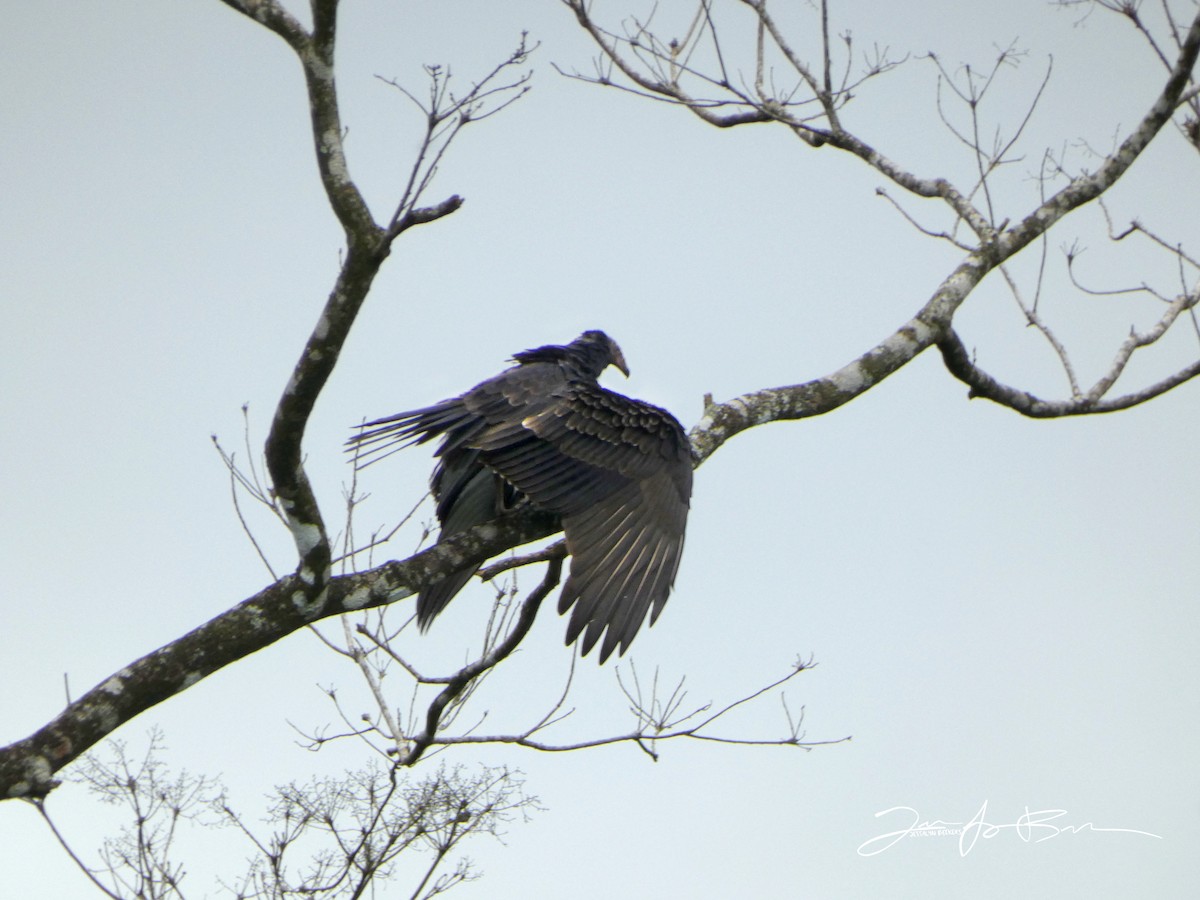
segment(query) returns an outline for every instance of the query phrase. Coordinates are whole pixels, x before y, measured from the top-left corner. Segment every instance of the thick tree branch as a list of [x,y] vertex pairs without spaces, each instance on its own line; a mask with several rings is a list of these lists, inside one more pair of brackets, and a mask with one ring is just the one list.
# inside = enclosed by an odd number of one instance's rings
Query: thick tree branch
[[179,693],[223,667],[264,648],[303,627],[326,617],[392,603],[465,566],[476,564],[507,549],[554,533],[560,527],[553,516],[525,507],[493,522],[478,526],[403,561],[393,561],[367,571],[330,579],[326,604],[317,608],[307,601],[307,587],[298,575],[285,577],[212,620],[113,674],[65,709],[59,716],[30,737],[0,749],[0,799],[44,796],[57,785],[53,774],[134,716]]
[[826,413],[850,401],[898,370],[926,349],[934,345],[948,328],[955,312],[995,263],[980,253],[969,253],[915,316],[874,347],[830,375],[807,383],[755,391],[722,403],[709,403],[701,420],[689,434],[697,464],[703,462],[727,440],[746,429],[774,421],[799,419]]
[[[974,363],[960,337],[952,331],[937,343],[947,370],[970,388],[969,397],[988,399],[1030,418],[1055,418],[1113,412],[1133,407],[1159,396],[1200,375],[1199,360],[1159,381],[1131,393],[1112,398],[1102,396],[1116,379],[1115,375],[1101,379],[1096,388],[1086,394],[1066,400],[1049,401],[1023,390],[1003,384]],[[1145,336],[1130,335],[1137,347],[1145,344],[1138,341]]]
[[333,369],[349,329],[389,248],[350,177],[342,141],[342,129],[333,74],[337,3],[333,0],[313,3],[314,30],[311,36],[276,0],[224,0],[229,6],[256,20],[280,36],[298,56],[305,74],[318,170],[328,198],[347,236],[347,257],[336,284],[277,405],[264,450],[274,492],[285,515],[299,556],[296,572],[304,605],[317,610],[325,603],[332,553],[323,518],[303,464],[301,448],[306,425],[314,404]]
[[302,442],[308,419],[319,395],[333,370],[347,335],[379,269],[379,259],[352,246],[336,284],[277,405],[265,446],[265,459],[275,493],[284,512],[300,558],[297,570],[307,604],[318,610],[326,601],[325,588],[329,578],[332,553],[323,518],[302,461]]
[[228,6],[252,19],[277,34],[298,53],[308,44],[309,36],[299,21],[294,18],[277,0],[221,0]]
[[366,203],[350,176],[343,143],[344,130],[341,122],[334,77],[334,59],[338,0],[313,0],[314,31],[311,35],[275,0],[221,0],[229,6],[260,23],[282,38],[296,54],[304,70],[308,94],[313,138],[320,177],[331,206],[342,225],[351,246],[357,242],[378,243],[379,232]]

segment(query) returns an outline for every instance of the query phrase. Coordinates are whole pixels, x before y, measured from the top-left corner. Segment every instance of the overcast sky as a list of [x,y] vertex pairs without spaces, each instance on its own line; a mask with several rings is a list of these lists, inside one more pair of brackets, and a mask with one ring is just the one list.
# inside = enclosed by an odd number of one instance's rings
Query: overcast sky
[[[852,740],[811,750],[667,743],[657,764],[631,745],[552,756],[499,748],[445,754],[446,762],[517,766],[546,810],[465,848],[485,874],[455,897],[1193,897],[1200,875],[1199,719],[1196,384],[1121,414],[1041,423],[976,400],[929,354],[830,416],[755,429],[732,440],[698,471],[684,563],[664,616],[632,649],[639,674],[672,684],[686,674],[689,703],[727,703],[784,674],[799,655],[819,663],[786,688],[810,741]],[[217,2],[8,3],[0,42],[2,387],[3,628],[0,744],[26,737],[62,709],[65,676],[72,696],[251,595],[271,580],[239,526],[211,433],[242,457],[242,404],[257,444],[336,274],[342,238],[315,176],[300,67],[282,41]],[[348,472],[340,447],[353,423],[452,396],[500,370],[513,352],[603,327],[622,344],[632,376],[605,375],[608,386],[668,407],[690,428],[703,401],[828,375],[886,336],[922,305],[961,253],[918,232],[875,192],[883,180],[857,161],[764,127],[718,131],[673,108],[561,77],[551,65],[591,72],[592,50],[567,11],[553,0],[346,3],[337,70],[352,173],[381,217],[403,183],[422,123],[411,104],[376,74],[424,92],[422,64],[447,63],[463,85],[487,72],[530,31],[534,90],[512,108],[465,131],[444,162],[428,199],[463,195],[460,212],[402,237],[376,285],[306,433],[307,462],[329,521],[338,521]],[[833,30],[854,32],[854,69],[877,44],[907,63],[861,89],[844,122],[905,167],[969,187],[974,160],[938,121],[935,49],[949,72],[987,68],[1011,42],[1026,53],[992,85],[983,133],[1011,135],[1054,58],[1050,83],[995,194],[1000,218],[1024,216],[1038,201],[1037,169],[1046,149],[1091,169],[1154,101],[1165,71],[1126,21],[1038,3],[846,2],[833,5]],[[366,754],[346,743],[314,755],[297,747],[297,732],[336,721],[322,687],[336,685],[354,715],[371,707],[354,669],[300,632],[128,723],[118,735],[139,748],[152,725],[164,730],[170,766],[224,777],[234,802],[255,817],[271,785],[361,766]],[[1177,265],[1131,240],[1112,246],[1096,207],[1052,231],[1039,307],[1073,352],[1083,382],[1095,381],[1132,325],[1147,328],[1161,308],[1143,295],[1083,296],[1067,280],[1061,248],[1080,242],[1079,274],[1091,287],[1179,290]],[[1137,216],[1166,239],[1200,251],[1198,159],[1174,133],[1142,158],[1110,197],[1117,227]],[[1068,390],[1053,356],[993,276],[968,301],[957,322],[980,362],[1010,383],[1058,399]],[[481,697],[491,730],[521,729],[556,697],[570,660],[560,620],[547,605],[521,656]],[[29,805],[0,803],[0,867],[4,897],[92,897]],[[367,470],[359,530],[397,519],[421,497],[432,461],[418,447]],[[627,730],[631,725],[613,673],[619,665],[582,662],[563,742]],[[478,587],[403,649],[424,667],[449,667],[477,645],[490,590]],[[983,810],[987,823],[1012,827],[1025,812],[1061,810],[1053,840],[1004,827],[963,854],[956,835],[869,843],[912,819],[966,823]],[[236,878],[244,853],[233,834],[198,834],[184,856],[191,896],[221,896],[213,877]],[[114,813],[71,784],[51,795],[50,810],[90,860]],[[1196,358],[1197,332],[1189,321],[1121,383],[1134,388]],[[722,734],[778,738],[787,723],[774,695],[723,725]],[[255,512],[251,524],[277,569],[291,569],[287,531]],[[799,4],[794,43],[811,54],[817,18]],[[728,43],[738,71],[749,71],[750,33]],[[409,529],[383,555],[404,558],[418,537]],[[1015,267],[1031,297],[1038,258]],[[650,5],[611,3],[610,23]],[[379,896],[408,898],[413,885],[402,878]],[[940,228],[937,207],[905,202]]]

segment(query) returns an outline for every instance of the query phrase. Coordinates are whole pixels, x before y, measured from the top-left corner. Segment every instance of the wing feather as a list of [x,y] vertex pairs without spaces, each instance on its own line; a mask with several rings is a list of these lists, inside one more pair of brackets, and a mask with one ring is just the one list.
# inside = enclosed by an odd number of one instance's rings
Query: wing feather
[[572,557],[570,575],[560,597],[559,612],[573,611],[566,635],[568,644],[582,635],[581,650],[585,655],[603,638],[599,658],[603,662],[616,650],[624,654],[647,617],[656,622],[673,585],[682,551],[690,491],[683,494],[676,488],[680,473],[666,468],[652,476],[638,481],[577,516],[564,516],[563,525]]

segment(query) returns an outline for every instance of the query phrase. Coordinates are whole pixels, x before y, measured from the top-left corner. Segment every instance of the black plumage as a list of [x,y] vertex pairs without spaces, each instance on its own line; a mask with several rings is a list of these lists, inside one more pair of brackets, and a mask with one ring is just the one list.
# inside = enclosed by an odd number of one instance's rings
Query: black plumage
[[[602,331],[588,331],[567,345],[550,345],[514,354],[515,366],[451,400],[366,423],[350,442],[362,467],[397,447],[442,437],[431,482],[443,538],[490,520],[524,499],[560,517],[572,563],[560,596],[559,613],[574,608],[567,630],[567,644],[581,637],[584,656],[605,636],[599,653],[602,664],[617,647],[623,655],[647,616],[653,625],[665,605],[679,566],[692,487],[692,464],[688,440],[679,422],[668,411],[600,387],[597,376],[610,364],[629,375],[620,347]],[[418,623],[424,630],[477,570],[473,568],[455,573],[418,593]]]

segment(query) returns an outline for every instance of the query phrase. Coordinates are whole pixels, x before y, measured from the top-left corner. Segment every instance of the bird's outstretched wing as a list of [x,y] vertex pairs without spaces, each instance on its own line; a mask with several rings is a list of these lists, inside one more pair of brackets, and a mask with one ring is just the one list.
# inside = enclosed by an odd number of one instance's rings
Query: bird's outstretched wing
[[571,561],[570,574],[559,599],[560,614],[574,607],[566,635],[569,644],[582,634],[581,652],[586,655],[604,634],[599,661],[604,662],[618,646],[623,655],[648,614],[652,625],[667,601],[681,558],[692,485],[692,466],[687,438],[678,422],[664,410],[593,385],[576,386],[521,416],[520,429],[484,429],[476,440],[486,462],[538,506],[561,515]]
[[[688,440],[680,424],[665,410],[602,388],[595,379],[606,364],[625,365],[618,347],[600,332],[588,332],[569,346],[540,348],[517,355],[518,365],[451,400],[369,423],[350,441],[362,466],[392,453],[398,446],[442,437],[432,484],[444,537],[489,520],[513,504],[517,491],[536,506],[560,516],[572,562],[559,602],[560,614],[574,607],[567,632],[568,644],[582,636],[582,653],[587,654],[602,638],[600,662],[617,650],[623,655],[648,614],[652,625],[665,604],[679,566],[692,487],[692,464]],[[425,628],[474,572],[459,572],[422,591],[418,599],[418,621]]]
[[[561,515],[572,566],[557,607],[562,614],[574,607],[565,637],[569,644],[582,635],[581,651],[586,656],[604,634],[599,658],[602,663],[619,647],[624,654],[649,613],[652,626],[665,605],[680,563],[691,495],[691,458],[687,438],[673,415],[661,409],[594,385],[578,386],[521,418],[523,434],[497,450],[485,451],[484,459],[537,505]],[[487,430],[479,438],[481,446],[487,441]]]

